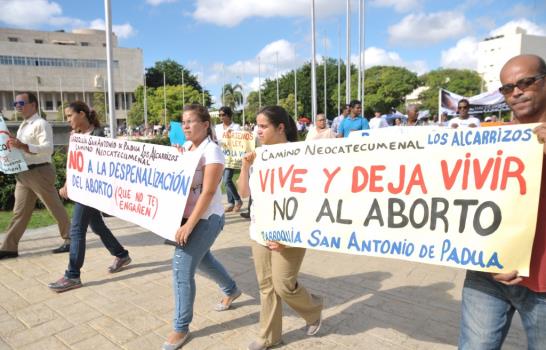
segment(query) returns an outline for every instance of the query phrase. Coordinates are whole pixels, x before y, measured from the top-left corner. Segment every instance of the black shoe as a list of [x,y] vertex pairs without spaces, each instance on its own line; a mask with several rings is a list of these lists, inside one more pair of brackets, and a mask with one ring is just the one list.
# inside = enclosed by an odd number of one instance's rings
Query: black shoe
[[11,251],[0,250],[0,259],[3,259],[14,258],[18,257],[18,253],[16,250],[15,252]]
[[240,213],[240,216],[246,219],[250,219],[250,212],[244,212]]
[[57,248],[52,250],[52,253],[55,254],[69,252],[70,250],[70,245],[69,243],[65,243],[63,244]]

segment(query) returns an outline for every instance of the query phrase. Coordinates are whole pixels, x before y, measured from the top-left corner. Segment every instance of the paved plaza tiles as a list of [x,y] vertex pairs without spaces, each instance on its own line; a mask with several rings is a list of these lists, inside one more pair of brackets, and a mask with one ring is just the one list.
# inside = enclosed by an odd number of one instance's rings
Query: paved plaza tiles
[[[82,288],[58,294],[49,291],[47,284],[61,277],[67,265],[68,254],[50,254],[60,242],[55,226],[28,231],[21,242],[19,259],[0,260],[0,349],[72,349],[76,350],[139,349],[159,349],[171,327],[173,306],[171,262],[173,247],[164,245],[161,238],[133,224],[114,218],[108,218],[107,223],[130,253],[133,263],[118,274],[109,274],[106,269],[113,259],[94,234],[89,232],[85,262],[82,272]],[[283,339],[285,349],[455,349],[457,344],[461,291],[464,275],[463,270],[378,258],[374,258],[308,250],[300,274],[300,281],[313,292],[325,296],[324,324],[316,337],[306,337],[303,331],[304,322],[285,305]],[[246,349],[246,345],[255,339],[258,330],[259,300],[248,235],[248,222],[235,213],[228,213],[224,230],[213,247],[213,252],[234,277],[244,292],[230,311],[217,312],[212,309],[222,296],[211,281],[201,275],[196,278],[197,292],[190,340],[183,349]],[[504,349],[526,349],[526,341],[519,319],[516,315]]]

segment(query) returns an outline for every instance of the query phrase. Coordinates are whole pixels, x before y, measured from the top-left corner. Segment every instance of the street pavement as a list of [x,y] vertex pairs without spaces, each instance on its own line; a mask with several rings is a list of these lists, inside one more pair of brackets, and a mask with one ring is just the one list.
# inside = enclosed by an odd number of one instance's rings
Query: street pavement
[[[50,254],[61,242],[55,226],[26,231],[20,244],[18,259],[0,260],[0,349],[71,349],[78,350],[139,349],[159,349],[171,328],[173,307],[171,262],[173,247],[165,245],[160,237],[136,225],[114,218],[107,218],[107,223],[119,240],[129,250],[133,263],[117,274],[108,274],[107,267],[114,261],[95,234],[88,232],[86,259],[82,272],[82,288],[59,294],[49,291],[47,284],[61,277],[68,263],[68,254]],[[324,296],[323,324],[318,336],[308,337],[304,334],[304,321],[285,305],[283,325],[284,349],[455,349],[457,345],[461,292],[464,276],[463,270],[388,259],[357,256],[308,250],[300,274],[300,282],[313,292]],[[213,252],[236,280],[243,293],[230,311],[217,312],[212,309],[222,296],[215,284],[202,275],[196,277],[197,292],[190,338],[183,349],[244,349],[257,336],[259,313],[259,298],[248,236],[248,222],[234,212],[226,215],[226,225],[213,247]],[[526,349],[526,341],[517,315],[503,349]]]

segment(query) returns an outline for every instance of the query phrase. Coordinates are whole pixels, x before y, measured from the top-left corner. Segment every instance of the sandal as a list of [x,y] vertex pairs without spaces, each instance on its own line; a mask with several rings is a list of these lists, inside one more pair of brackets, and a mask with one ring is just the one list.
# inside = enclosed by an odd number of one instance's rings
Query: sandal
[[225,311],[231,308],[231,304],[239,297],[242,295],[242,291],[238,288],[237,290],[233,295],[229,296],[227,303],[228,304],[224,304],[222,299],[218,304],[214,305],[214,310],[219,312],[224,311]]

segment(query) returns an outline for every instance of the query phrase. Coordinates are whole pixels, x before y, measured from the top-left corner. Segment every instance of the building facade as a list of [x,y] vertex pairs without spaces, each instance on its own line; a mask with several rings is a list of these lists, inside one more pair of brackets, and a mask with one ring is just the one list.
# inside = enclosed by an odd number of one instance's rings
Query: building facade
[[[65,117],[59,112],[63,103],[81,100],[93,107],[98,102],[105,111],[107,83],[106,32],[101,30],[81,29],[70,32],[59,31],[51,32],[0,28],[0,110],[8,120],[16,120],[13,104],[16,94],[23,91],[35,92],[39,100],[40,111],[46,114],[48,120],[61,121]],[[134,92],[137,86],[143,84],[143,55],[141,49],[121,48],[117,46],[117,38],[114,34],[112,39],[114,66],[113,74],[115,97],[115,114],[118,124],[123,124],[134,99]]]
[[485,85],[482,90],[487,91],[492,91],[498,89],[501,85],[499,77],[500,71],[505,63],[511,58],[517,55],[524,54],[535,54],[540,56],[546,60],[546,37],[533,35],[528,35],[524,29],[517,27],[514,32],[485,39],[478,44],[478,71],[485,83]]

